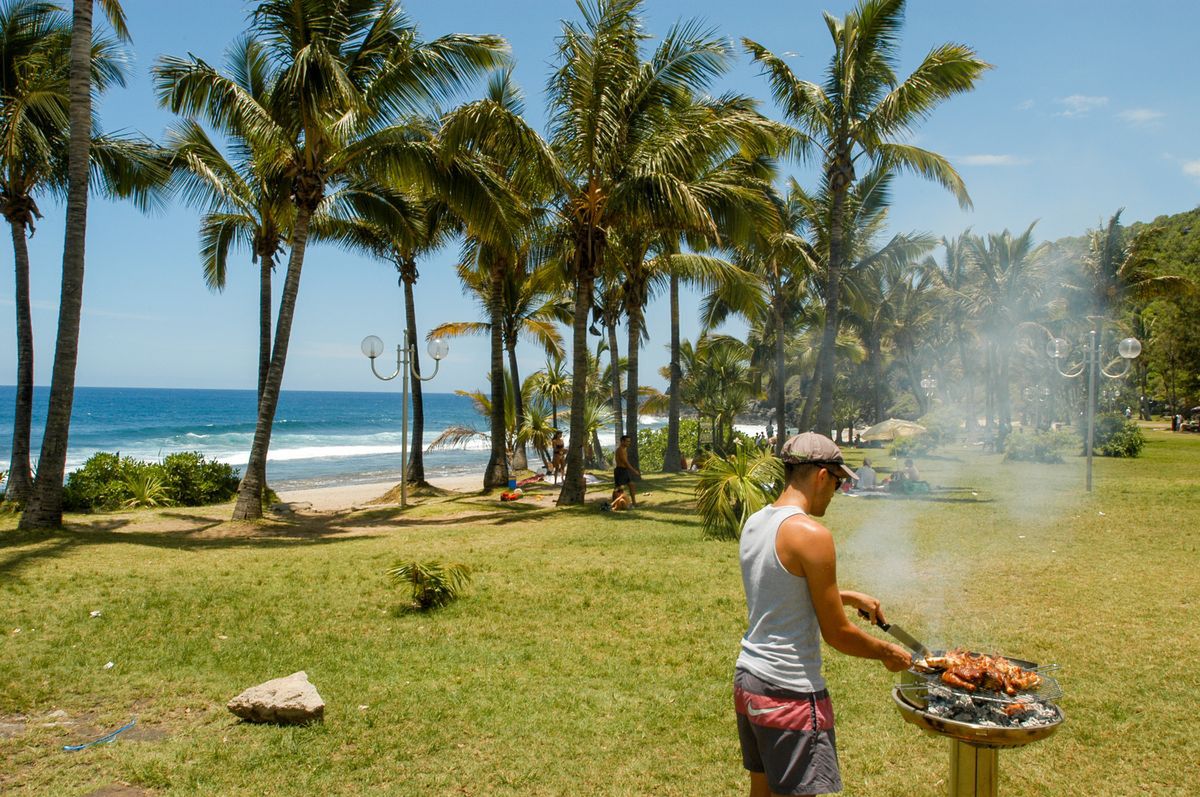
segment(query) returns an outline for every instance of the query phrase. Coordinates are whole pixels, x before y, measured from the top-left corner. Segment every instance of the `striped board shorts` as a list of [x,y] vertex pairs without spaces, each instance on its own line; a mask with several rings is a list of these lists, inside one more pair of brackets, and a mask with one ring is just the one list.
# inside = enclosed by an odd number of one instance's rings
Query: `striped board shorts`
[[734,674],[734,699],[744,766],[747,771],[765,773],[771,792],[781,795],[808,795],[834,793],[842,790],[837,754],[832,703],[827,690],[805,693],[773,685],[738,667]]

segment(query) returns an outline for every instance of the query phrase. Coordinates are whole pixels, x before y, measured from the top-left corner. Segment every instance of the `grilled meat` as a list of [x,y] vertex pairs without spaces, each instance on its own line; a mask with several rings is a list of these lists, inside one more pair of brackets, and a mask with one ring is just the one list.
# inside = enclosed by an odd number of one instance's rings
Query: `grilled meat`
[[1003,657],[972,653],[960,648],[949,651],[943,656],[925,658],[924,665],[929,668],[942,671],[941,680],[951,686],[968,691],[974,691],[980,688],[1015,696],[1018,691],[1028,691],[1036,689],[1041,683],[1041,678],[1037,673],[1022,669]]

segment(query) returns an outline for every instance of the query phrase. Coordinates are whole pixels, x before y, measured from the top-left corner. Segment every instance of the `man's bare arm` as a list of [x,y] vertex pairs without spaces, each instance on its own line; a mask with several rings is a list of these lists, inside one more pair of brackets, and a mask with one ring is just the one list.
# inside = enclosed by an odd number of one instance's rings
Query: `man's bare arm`
[[879,660],[892,672],[911,666],[911,655],[901,647],[878,639],[862,631],[849,620],[843,607],[843,597],[837,586],[836,573],[836,552],[831,533],[823,526],[807,516],[796,515],[781,524],[776,541],[776,550],[784,567],[794,575],[806,578],[823,639],[832,647],[848,655]]

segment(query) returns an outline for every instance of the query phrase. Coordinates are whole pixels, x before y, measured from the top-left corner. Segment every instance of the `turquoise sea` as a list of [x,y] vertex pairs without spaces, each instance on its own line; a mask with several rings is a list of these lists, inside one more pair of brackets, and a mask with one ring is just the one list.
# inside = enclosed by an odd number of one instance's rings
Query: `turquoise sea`
[[[195,451],[243,469],[247,462],[255,428],[256,395],[254,390],[219,390],[81,387],[76,390],[70,436],[67,470],[75,469],[96,451],[116,452],[152,462],[177,451]],[[281,395],[269,451],[268,476],[272,487],[288,489],[398,480],[401,472],[401,399],[398,393],[284,391]],[[425,393],[425,445],[451,424],[487,428],[468,398],[454,394]],[[425,455],[427,477],[450,476],[483,471],[488,453],[486,441],[478,441],[469,449],[432,452]],[[6,470],[10,453],[15,387],[0,387],[0,466]],[[36,389],[31,449],[36,460],[43,430],[49,389],[41,386]]]

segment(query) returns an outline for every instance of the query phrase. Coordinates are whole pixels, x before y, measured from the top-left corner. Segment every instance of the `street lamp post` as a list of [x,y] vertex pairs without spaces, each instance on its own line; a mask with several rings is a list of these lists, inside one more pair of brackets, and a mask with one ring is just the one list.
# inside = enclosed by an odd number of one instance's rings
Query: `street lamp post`
[[402,375],[402,403],[401,478],[401,508],[407,507],[408,420],[409,395],[409,375],[420,381],[430,381],[437,375],[441,360],[448,354],[449,345],[439,337],[429,341],[427,351],[435,362],[435,370],[429,377],[422,377],[413,368],[414,344],[406,330],[404,344],[397,344],[397,369],[390,375],[385,376],[376,371],[375,360],[384,351],[384,342],[378,337],[373,335],[365,337],[361,344],[361,350],[370,360],[372,373],[381,380],[389,381],[398,375]]
[[1086,490],[1092,491],[1093,479],[1092,472],[1095,416],[1099,375],[1114,379],[1121,378],[1129,372],[1133,360],[1141,354],[1142,344],[1135,338],[1130,337],[1119,341],[1118,350],[1121,370],[1113,373],[1101,364],[1100,338],[1097,328],[1099,319],[1089,318],[1095,327],[1089,331],[1082,362],[1065,368],[1059,363],[1067,360],[1071,353],[1071,344],[1063,338],[1052,338],[1047,344],[1046,353],[1054,362],[1056,370],[1064,377],[1075,378],[1087,373]]
[[937,390],[938,383],[936,378],[932,376],[926,376],[920,380],[920,385],[927,400],[927,411],[932,408],[932,402]]

